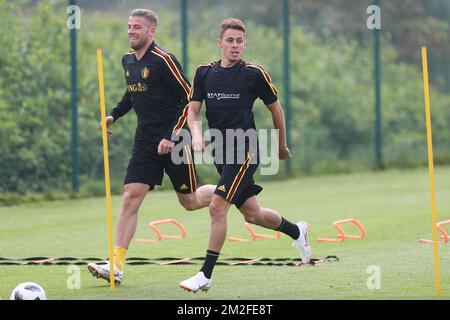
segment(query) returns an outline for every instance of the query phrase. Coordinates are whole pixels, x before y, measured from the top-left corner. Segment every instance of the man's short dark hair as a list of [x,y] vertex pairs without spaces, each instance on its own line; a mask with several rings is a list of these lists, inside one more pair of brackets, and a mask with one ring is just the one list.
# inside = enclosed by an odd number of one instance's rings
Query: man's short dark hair
[[146,9],[135,9],[131,12],[130,16],[133,17],[144,17],[148,21],[155,26],[157,26],[158,21],[158,17],[156,13],[150,10]]
[[223,20],[221,25],[220,32],[220,38],[222,38],[225,31],[228,29],[240,30],[240,31],[244,32],[244,36],[246,32],[246,28],[243,22],[240,20],[236,18],[228,18],[224,20]]

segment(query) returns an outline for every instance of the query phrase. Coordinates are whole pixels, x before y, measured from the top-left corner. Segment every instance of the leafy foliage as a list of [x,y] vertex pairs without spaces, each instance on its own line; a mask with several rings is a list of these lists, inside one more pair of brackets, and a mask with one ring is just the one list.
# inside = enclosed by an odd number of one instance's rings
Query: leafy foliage
[[[70,191],[71,160],[70,155],[70,90],[69,31],[66,26],[66,1],[39,1],[31,11],[23,9],[27,1],[13,2],[0,0],[0,29],[9,31],[0,34],[0,192],[43,192],[51,190]],[[374,112],[372,51],[369,41],[371,34],[367,29],[337,37],[331,27],[314,32],[309,28],[296,23],[294,18],[291,35],[292,120],[294,125],[292,135],[293,166],[297,173],[318,173],[348,171],[371,168],[373,164]],[[107,108],[111,110],[125,90],[122,67],[120,61],[122,54],[129,50],[126,33],[126,14],[119,11],[106,12],[92,10],[82,13],[82,26],[78,33],[79,147],[79,164],[82,183],[103,179],[103,168],[96,56],[96,48],[103,48]],[[391,44],[393,35],[385,34],[382,46],[383,141],[386,165],[399,167],[423,165],[426,161],[426,146],[421,75],[418,54],[416,63],[407,65],[403,50]],[[265,23],[264,15],[271,15],[250,6],[248,26],[248,47],[244,59],[265,66],[280,91],[280,101],[284,102],[281,30],[275,25],[276,21]],[[219,59],[215,44],[219,21],[224,17],[213,2],[209,7],[197,2],[195,20],[191,17],[188,77],[192,79],[196,66],[203,62]],[[118,193],[130,154],[136,122],[135,115],[131,112],[113,126],[114,135],[109,139],[111,172]],[[448,93],[432,90],[433,128],[436,162],[450,163],[449,136],[450,111],[447,106]],[[178,15],[162,5],[159,12],[161,18],[156,41],[181,59],[180,33]],[[272,128],[271,115],[259,101],[254,108],[258,128]],[[213,167],[198,166],[201,182],[214,182],[218,179]],[[85,193],[102,191],[96,183],[89,182],[84,189]],[[443,36],[444,23],[431,22],[439,31],[435,36]],[[312,13],[321,4],[317,1],[309,7]],[[271,14],[279,16],[279,6]],[[294,1],[293,12],[298,7]]]

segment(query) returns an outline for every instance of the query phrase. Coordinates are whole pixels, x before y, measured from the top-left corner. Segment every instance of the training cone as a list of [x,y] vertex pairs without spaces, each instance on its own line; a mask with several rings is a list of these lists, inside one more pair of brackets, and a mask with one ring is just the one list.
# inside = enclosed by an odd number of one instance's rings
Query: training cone
[[[436,229],[440,232],[441,236],[439,240],[437,241],[440,243],[447,243],[449,240],[449,236],[445,230],[443,228],[444,225],[450,224],[450,220],[444,220],[446,221],[442,221],[436,224]],[[420,239],[420,242],[423,243],[433,243],[433,240],[425,239]]]
[[255,241],[259,238],[270,239],[279,238],[280,236],[280,232],[278,231],[273,235],[264,234],[256,233],[252,227],[249,223],[245,223],[245,226],[249,232],[251,236],[251,239],[245,239],[234,237],[229,237],[228,239],[229,241],[238,242],[250,242]]
[[[346,239],[361,239],[365,238],[366,232],[365,228],[363,226],[360,222],[355,219],[351,218],[347,219],[346,219],[333,222],[333,226],[338,230],[338,234],[336,238],[320,238],[322,237],[317,238],[318,243],[319,242],[342,242]],[[347,223],[351,223],[353,224],[359,229],[361,233],[359,235],[347,234],[346,234],[341,226],[343,224],[349,224]]]
[[[149,243],[158,242],[162,240],[163,239],[176,239],[185,238],[187,233],[186,230],[182,224],[178,221],[174,219],[166,219],[162,220],[159,220],[153,221],[149,223],[149,227],[154,231],[156,235],[156,239],[136,239],[137,242],[142,243]],[[168,235],[162,234],[162,233],[156,226],[156,225],[165,224],[170,224],[168,223],[176,225],[181,231],[181,235],[180,236],[172,235]]]

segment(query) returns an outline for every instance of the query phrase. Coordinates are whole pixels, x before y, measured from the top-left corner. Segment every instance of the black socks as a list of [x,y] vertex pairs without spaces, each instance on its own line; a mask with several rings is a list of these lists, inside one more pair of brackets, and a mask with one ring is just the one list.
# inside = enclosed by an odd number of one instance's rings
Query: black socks
[[296,240],[299,238],[300,234],[299,227],[295,224],[294,224],[287,220],[282,217],[282,220],[280,226],[276,229],[274,230],[279,231],[289,236],[293,239]]
[[204,263],[200,271],[203,272],[206,278],[211,279],[212,272],[218,258],[220,254],[221,253],[210,250],[207,250],[206,256],[204,262]]

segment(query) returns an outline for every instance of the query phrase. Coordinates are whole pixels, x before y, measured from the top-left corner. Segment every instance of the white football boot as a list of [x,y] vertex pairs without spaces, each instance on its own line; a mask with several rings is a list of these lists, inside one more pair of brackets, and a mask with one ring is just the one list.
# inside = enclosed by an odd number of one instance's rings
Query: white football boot
[[[90,272],[94,277],[103,279],[108,281],[109,284],[110,280],[110,266],[109,261],[107,261],[100,264],[98,263],[89,263],[87,267]],[[120,271],[116,265],[114,265],[114,274],[115,284],[121,284],[123,280],[123,272]]]
[[197,291],[201,290],[207,292],[210,287],[212,280],[205,277],[203,272],[201,271],[194,276],[188,279],[183,281],[180,283],[180,287],[184,289],[185,290],[196,293]]
[[311,249],[308,243],[307,236],[308,238],[308,226],[307,222],[302,221],[296,224],[298,225],[300,231],[300,235],[298,239],[296,240],[295,241],[295,246],[299,249],[302,262],[302,263],[306,264],[310,262],[311,256]]

